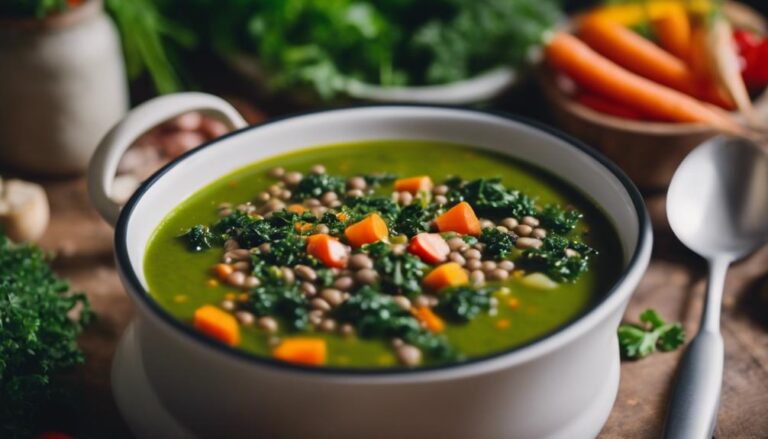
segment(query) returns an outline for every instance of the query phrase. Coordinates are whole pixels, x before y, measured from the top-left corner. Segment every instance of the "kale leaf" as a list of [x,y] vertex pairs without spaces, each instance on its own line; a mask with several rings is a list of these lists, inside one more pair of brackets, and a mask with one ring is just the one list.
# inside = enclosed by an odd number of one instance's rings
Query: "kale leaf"
[[519,218],[524,216],[536,214],[534,202],[530,197],[516,190],[507,189],[501,182],[500,178],[480,178],[455,187],[448,192],[448,200],[451,205],[464,201],[468,202],[478,215],[492,217],[505,217],[510,216]]
[[300,290],[297,284],[286,285],[280,284],[270,284],[257,287],[250,291],[247,306],[256,316],[277,316],[283,318],[292,330],[302,330],[308,328],[308,312],[309,304],[307,299]]
[[196,225],[180,236],[186,243],[188,248],[192,251],[199,252],[210,248],[220,243],[220,238],[210,231],[209,227],[202,225]]
[[[0,437],[31,437],[40,432],[34,430],[40,426],[46,409],[64,402],[67,393],[57,377],[64,370],[83,362],[84,358],[76,343],[76,338],[93,316],[87,299],[84,295],[70,292],[68,284],[56,276],[49,267],[44,252],[32,245],[14,244],[0,232],[0,396]],[[74,319],[68,316],[74,309],[79,309]]]
[[398,177],[394,174],[390,173],[377,173],[375,174],[364,175],[363,177],[366,182],[368,186],[372,186],[373,187],[391,183]]
[[400,338],[418,347],[431,357],[439,361],[446,361],[455,358],[455,352],[444,338],[429,332],[422,328],[419,322],[407,311],[399,307],[390,296],[367,286],[362,288],[354,295],[334,310],[333,315],[338,321],[353,324],[361,338]]
[[468,322],[482,312],[488,312],[491,307],[491,295],[492,289],[488,288],[474,288],[466,286],[459,286],[441,291],[439,303],[437,309],[438,313],[450,320],[460,322]]
[[344,177],[325,174],[310,174],[303,177],[293,194],[293,198],[298,201],[310,198],[316,198],[327,192],[343,193],[346,185],[346,180]]
[[[551,234],[542,239],[543,245],[537,249],[533,248],[525,250],[519,260],[529,271],[538,271],[545,274],[556,282],[575,282],[582,274],[588,270],[588,262],[591,255],[596,254],[595,250],[583,243],[572,242],[556,234]],[[575,250],[579,255],[569,256],[566,251],[570,248]]]
[[361,220],[373,212],[378,213],[385,221],[388,225],[393,223],[396,219],[400,210],[398,205],[390,197],[359,197],[355,198],[349,198],[344,201],[346,205],[342,210],[349,218],[349,222],[353,223]]
[[390,246],[384,243],[377,243],[366,247],[370,255],[375,258],[374,267],[379,274],[380,278],[379,284],[383,291],[390,294],[404,294],[412,297],[421,292],[421,281],[428,267],[420,258],[407,252],[397,254],[391,250]]
[[515,250],[515,238],[510,234],[499,230],[495,228],[487,228],[482,230],[479,241],[485,244],[485,254],[496,259],[503,259],[510,255]]
[[429,207],[425,208],[418,203],[413,203],[403,208],[399,213],[394,223],[394,229],[400,233],[410,237],[422,232],[429,231],[431,222],[435,216],[435,209]]
[[666,323],[655,310],[647,309],[640,316],[641,324],[622,324],[618,329],[619,346],[622,357],[628,359],[640,359],[658,350],[665,351],[671,351],[682,345],[685,341],[685,333],[680,323]]
[[551,204],[546,206],[538,216],[541,222],[542,226],[552,232],[564,235],[568,233],[575,228],[578,223],[583,216],[579,211],[572,209],[564,209],[556,205]]

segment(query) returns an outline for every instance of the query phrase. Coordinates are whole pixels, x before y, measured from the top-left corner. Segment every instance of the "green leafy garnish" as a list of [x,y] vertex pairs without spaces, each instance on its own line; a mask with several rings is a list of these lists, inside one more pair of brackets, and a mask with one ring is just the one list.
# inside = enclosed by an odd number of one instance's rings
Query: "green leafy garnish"
[[[557,282],[575,282],[577,278],[589,268],[588,262],[591,255],[596,254],[595,250],[585,244],[571,241],[553,233],[542,239],[543,244],[539,249],[532,248],[524,251],[520,261],[528,270],[541,272]],[[566,250],[570,248],[578,254],[570,256]]]
[[298,201],[310,198],[316,198],[327,192],[343,193],[347,180],[343,177],[329,175],[325,174],[310,174],[303,177],[293,194],[293,198]]
[[547,205],[539,214],[539,218],[543,227],[544,227],[550,231],[563,235],[567,234],[574,229],[583,216],[580,212],[573,209],[569,209],[567,210],[555,205]]
[[431,222],[435,217],[435,212],[433,208],[424,208],[418,203],[413,203],[403,208],[398,215],[394,223],[394,227],[397,232],[411,237],[419,233],[429,231]]
[[186,242],[190,250],[197,252],[211,248],[218,242],[217,236],[210,231],[209,227],[202,225],[195,225],[182,235],[182,237]]
[[401,254],[397,254],[391,250],[391,246],[382,242],[380,242],[364,247],[374,259],[374,267],[379,274],[380,278],[379,284],[382,290],[389,294],[404,294],[412,297],[421,292],[421,281],[427,270],[428,266],[418,257],[407,252]]
[[257,287],[251,290],[247,306],[256,316],[278,316],[284,319],[292,330],[302,330],[307,328],[308,324],[308,310],[309,306],[307,298],[303,295],[296,284],[288,285],[274,284]]
[[510,255],[515,250],[515,239],[509,233],[503,232],[495,228],[487,228],[481,231],[480,242],[485,243],[485,253],[489,256],[496,259],[503,259]]
[[[15,245],[0,232],[0,437],[31,437],[38,432],[32,430],[40,426],[44,410],[49,406],[61,401],[66,394],[56,377],[60,372],[82,362],[84,358],[76,343],[76,338],[92,317],[88,300],[84,295],[70,292],[68,284],[56,276],[49,267],[42,251],[31,245]],[[79,307],[78,317],[72,319],[69,314]]]
[[671,351],[682,345],[685,341],[685,333],[680,322],[666,323],[655,310],[647,309],[640,316],[641,324],[622,324],[618,329],[620,351],[623,358],[632,359],[643,358],[657,350],[666,351]]
[[496,217],[514,216],[518,218],[529,215],[536,215],[534,200],[518,191],[509,189],[504,186],[499,178],[480,178],[454,187],[448,194],[449,203],[454,204],[464,201],[468,202],[479,216]]
[[468,322],[482,312],[488,312],[491,307],[491,295],[492,289],[488,288],[476,288],[465,286],[458,286],[440,292],[440,300],[437,309],[438,312],[449,320],[460,322]]

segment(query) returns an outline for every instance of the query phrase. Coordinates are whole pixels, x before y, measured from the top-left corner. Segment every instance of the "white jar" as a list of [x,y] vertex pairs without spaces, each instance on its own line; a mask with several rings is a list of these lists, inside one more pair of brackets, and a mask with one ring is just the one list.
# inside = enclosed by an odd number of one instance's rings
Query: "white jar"
[[40,20],[33,19],[0,20],[0,166],[28,173],[55,175],[77,174],[84,171],[99,140],[125,113],[128,107],[127,85],[119,37],[115,26],[104,12],[102,0],[89,0],[75,9]]

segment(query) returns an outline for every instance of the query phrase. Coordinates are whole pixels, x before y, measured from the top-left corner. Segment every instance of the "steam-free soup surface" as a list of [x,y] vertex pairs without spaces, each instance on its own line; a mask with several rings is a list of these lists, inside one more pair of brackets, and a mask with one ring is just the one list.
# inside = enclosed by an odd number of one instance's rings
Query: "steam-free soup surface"
[[[316,147],[254,163],[216,181],[180,203],[157,228],[147,248],[144,269],[151,296],[173,317],[220,341],[258,356],[329,367],[369,368],[436,365],[492,355],[533,341],[571,322],[605,296],[621,270],[622,254],[615,231],[600,211],[588,199],[553,176],[531,166],[493,153],[452,144],[415,141],[373,141],[362,143]],[[273,188],[273,208],[289,207],[307,218],[314,212],[317,221],[302,221],[293,228],[301,240],[328,230],[319,226],[327,212],[348,221],[324,243],[334,249],[336,240],[348,253],[341,258],[377,251],[405,253],[417,259],[424,277],[440,266],[456,260],[471,280],[436,290],[419,281],[420,291],[406,291],[395,285],[382,286],[385,272],[367,286],[358,281],[348,288],[323,287],[322,280],[304,281],[313,287],[304,286],[294,262],[286,266],[294,272],[294,286],[307,301],[304,325],[297,329],[282,311],[260,316],[255,304],[265,293],[255,298],[253,282],[244,286],[239,278],[230,283],[227,274],[215,272],[223,265],[235,266],[237,259],[225,258],[224,244],[232,248],[233,237],[211,232],[223,216],[238,216],[238,206],[250,220],[278,215],[265,206],[265,192],[276,183],[292,193],[290,200],[278,200],[286,195]],[[484,228],[497,228],[515,242],[511,251],[493,255],[489,248],[509,249],[501,245],[489,245],[489,239],[506,240],[504,236],[483,231],[480,236],[437,229],[433,220],[458,204],[464,186],[497,176],[508,194],[516,189],[532,198],[538,213],[546,205],[557,205],[562,209],[549,215],[576,211],[583,215],[574,228],[561,234],[566,240],[584,244],[584,249],[569,249],[569,255],[585,259],[586,270],[569,279],[544,263],[522,244],[542,245],[561,236],[545,227],[543,214],[531,215],[541,222],[537,232],[513,226],[524,221],[510,212],[485,216],[482,203],[474,201],[468,188],[462,193]],[[401,233],[395,223],[373,209],[355,213],[356,219],[337,215],[350,203],[350,177],[387,173],[400,178],[425,177],[433,184],[412,192],[394,190],[394,182],[385,178],[378,185],[366,184],[362,197],[392,199],[401,213],[405,204],[419,203],[432,213],[424,232],[451,244],[451,253],[440,262],[428,262],[412,246],[415,234]],[[398,295],[407,298],[411,305],[403,319],[414,317],[425,335],[402,338],[361,328],[350,310],[340,311],[344,304],[337,305],[318,318],[314,301],[324,289],[338,289],[350,301],[363,286],[390,301]],[[284,182],[291,171],[311,176],[312,170],[347,179],[337,195],[338,201],[312,211],[315,201],[297,198],[297,187]],[[377,213],[390,228],[382,244],[353,247],[344,229]],[[267,279],[267,272],[283,276],[276,264],[264,263],[258,273],[253,266],[268,259],[263,244],[249,249],[255,259],[247,258],[239,266],[245,279],[256,277],[261,285],[279,281]],[[235,317],[238,340],[229,339],[195,321],[197,310],[214,308],[210,320],[216,322],[220,312]],[[457,288],[476,290],[489,299],[477,301],[481,310],[467,319],[457,301]],[[309,354],[293,357],[278,349],[287,340],[321,340],[324,350],[321,361],[317,350],[306,344]],[[333,273],[322,260],[310,257],[308,266],[319,275],[357,279],[358,271],[347,265]],[[470,261],[474,247],[482,250],[482,259],[509,269],[487,270]],[[191,241],[190,231],[197,225],[210,232],[210,247]],[[417,311],[424,308],[444,326],[436,328]],[[450,356],[431,346],[433,342],[450,349]],[[449,181],[448,194],[441,184],[454,175],[461,178]],[[467,245],[458,249],[454,238],[464,239]],[[452,294],[456,300],[450,306],[443,303]],[[386,253],[394,262],[403,257]],[[416,355],[401,346],[416,347]],[[439,256],[443,252],[429,248]]]

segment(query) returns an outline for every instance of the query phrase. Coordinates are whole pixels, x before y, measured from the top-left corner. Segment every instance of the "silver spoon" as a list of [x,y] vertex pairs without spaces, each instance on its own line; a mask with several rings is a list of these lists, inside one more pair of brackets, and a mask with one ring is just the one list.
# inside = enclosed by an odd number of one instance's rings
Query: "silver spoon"
[[698,439],[711,438],[715,425],[720,396],[724,358],[723,342],[719,327],[722,296],[727,269],[732,262],[752,252],[768,240],[768,154],[756,144],[744,139],[720,136],[706,141],[687,156],[674,174],[667,196],[667,214],[672,230],[682,243],[708,261],[709,275],[705,305],[698,333],[689,345],[678,371],[677,379],[665,422],[664,439]]

